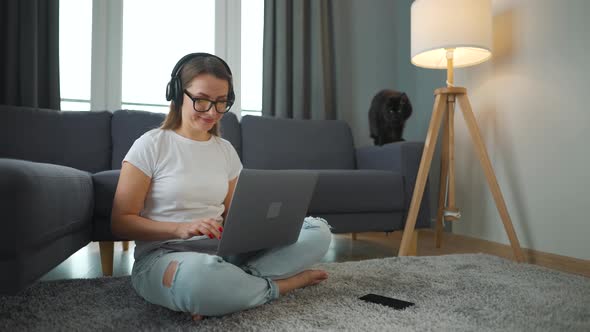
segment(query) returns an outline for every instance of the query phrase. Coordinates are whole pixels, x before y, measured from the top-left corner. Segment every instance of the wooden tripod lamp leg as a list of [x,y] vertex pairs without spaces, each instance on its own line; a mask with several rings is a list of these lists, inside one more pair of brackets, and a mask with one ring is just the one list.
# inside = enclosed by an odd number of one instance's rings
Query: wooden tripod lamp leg
[[463,94],[458,97],[459,102],[477,153],[488,183],[507,234],[517,262],[524,262],[524,257],[504,200],[488,155],[479,131],[478,126],[470,105],[467,95]]
[[444,115],[443,124],[443,131],[441,149],[441,167],[439,183],[439,196],[436,223],[435,244],[436,248],[440,248],[442,243],[443,227],[443,216],[446,205],[447,183],[448,172],[449,128],[449,113],[447,110]]
[[[456,94],[448,94],[448,105],[447,107],[449,115],[449,122],[448,151],[448,185],[447,204],[446,211],[451,212],[456,214],[460,211],[456,208],[455,201],[455,160],[454,153],[455,147],[454,138],[455,134],[454,125],[454,113]],[[451,214],[451,215],[443,216],[445,221],[454,221],[459,218]]]
[[401,256],[408,256],[413,234],[427,179],[430,168],[433,155],[435,148],[441,121],[446,105],[446,96],[437,93],[433,107],[433,112],[427,134],[424,148],[421,159],[417,177],[407,218],[398,255]]

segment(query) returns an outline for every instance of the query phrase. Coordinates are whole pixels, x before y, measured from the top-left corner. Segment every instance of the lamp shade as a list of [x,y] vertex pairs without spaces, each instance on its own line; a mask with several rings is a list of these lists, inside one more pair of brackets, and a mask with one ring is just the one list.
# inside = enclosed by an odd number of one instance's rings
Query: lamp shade
[[478,64],[487,60],[491,57],[492,34],[492,17],[491,0],[415,0],[411,7],[411,62],[415,65],[420,67],[442,69],[447,69],[446,48],[453,48],[453,67],[463,67]]

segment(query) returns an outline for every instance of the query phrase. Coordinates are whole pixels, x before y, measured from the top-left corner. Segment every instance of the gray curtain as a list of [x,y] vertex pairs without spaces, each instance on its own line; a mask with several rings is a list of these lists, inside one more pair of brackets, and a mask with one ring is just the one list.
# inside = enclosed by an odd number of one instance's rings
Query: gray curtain
[[59,0],[1,0],[0,5],[0,104],[56,109],[60,109],[59,52]]
[[336,119],[335,98],[333,20],[332,0],[265,0],[264,7],[263,85],[262,114],[268,116],[302,119]]

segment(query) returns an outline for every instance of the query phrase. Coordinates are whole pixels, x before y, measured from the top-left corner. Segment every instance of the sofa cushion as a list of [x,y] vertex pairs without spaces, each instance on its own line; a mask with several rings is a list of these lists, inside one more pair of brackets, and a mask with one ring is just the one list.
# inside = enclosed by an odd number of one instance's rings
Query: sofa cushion
[[120,173],[120,169],[116,170],[112,170],[100,172],[92,174],[92,178],[94,189],[94,216],[109,217],[111,216],[112,205]]
[[[403,179],[400,174],[388,171],[370,170],[320,170],[317,184],[308,211],[310,213],[351,213],[403,211],[405,206],[403,187]],[[112,170],[97,173],[92,175],[95,201],[94,210],[95,222],[99,217],[103,220],[110,220],[112,205],[118,181],[120,170]]]
[[[308,210],[309,214],[352,213],[387,213],[403,211],[405,205],[403,189],[403,179],[400,174],[388,171],[368,170],[320,170],[317,184]],[[111,240],[115,239],[110,232],[110,220],[113,201],[119,178],[120,170],[112,170],[97,173],[92,175],[92,179],[94,186],[94,211],[93,240]]]
[[165,114],[144,111],[126,110],[118,110],[113,113],[111,125],[113,148],[111,167],[113,169],[121,169],[121,164],[123,159],[134,142],[138,138],[144,133],[161,125],[165,118]]
[[[165,118],[166,114],[143,111],[131,110],[118,110],[113,113],[112,124],[112,136],[113,148],[111,169],[121,169],[121,162],[136,139],[149,130],[160,127]],[[236,115],[232,113],[226,113],[220,122],[221,136],[230,141],[240,155],[241,152],[240,135],[240,127]]]
[[400,174],[388,171],[372,170],[320,170],[317,184],[308,211],[310,213],[349,213],[372,212],[385,212],[400,211],[405,209],[405,202],[403,178]]
[[110,127],[111,113],[107,111],[61,111],[24,107],[0,105],[0,158],[12,158],[66,166],[90,172],[95,172],[110,169],[111,161],[111,138]]
[[256,169],[355,169],[355,154],[352,136],[350,129],[346,122],[339,120],[306,120],[284,119],[246,115],[241,119],[242,133],[242,160],[245,168]]
[[120,170],[111,170],[97,173],[92,175],[92,179],[94,188],[94,195],[95,199],[92,230],[92,241],[105,241],[122,240],[112,234],[111,227],[111,216],[112,206],[120,173]]

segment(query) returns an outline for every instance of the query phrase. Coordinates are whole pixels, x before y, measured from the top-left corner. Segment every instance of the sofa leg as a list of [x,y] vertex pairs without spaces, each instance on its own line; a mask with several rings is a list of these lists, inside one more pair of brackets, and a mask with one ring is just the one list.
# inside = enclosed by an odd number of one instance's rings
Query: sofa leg
[[415,256],[417,255],[418,239],[418,232],[419,231],[415,230],[412,232],[411,239],[408,251],[408,256]]
[[103,276],[113,276],[113,269],[114,247],[114,241],[100,241],[99,243],[100,251],[101,263],[103,274]]
[[123,252],[124,251],[128,251],[129,247],[129,241],[122,241]]
[[357,240],[357,233],[351,233],[352,237],[352,240],[355,241]]

